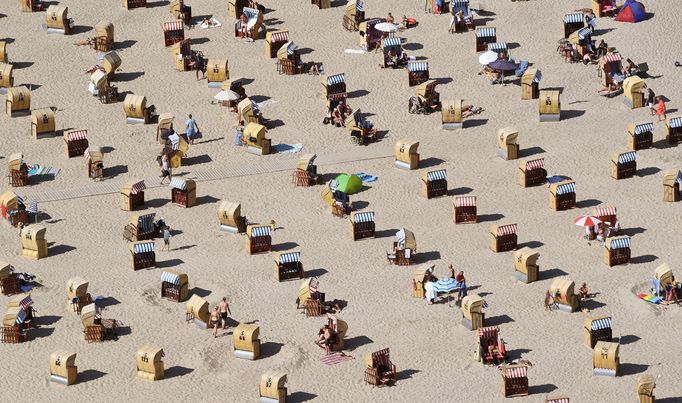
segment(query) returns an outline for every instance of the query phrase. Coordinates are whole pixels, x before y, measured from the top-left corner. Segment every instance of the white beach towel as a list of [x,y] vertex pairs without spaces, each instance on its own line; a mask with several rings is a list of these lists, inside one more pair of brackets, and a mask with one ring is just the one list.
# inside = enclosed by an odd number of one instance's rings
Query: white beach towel
[[200,26],[203,29],[207,29],[220,27],[222,24],[216,19],[214,18],[212,18],[210,19],[211,23],[210,25],[206,23],[201,23]]
[[272,105],[278,102],[272,99],[268,99],[259,103],[256,103],[257,109],[262,109],[265,107],[271,106]]
[[361,54],[368,53],[364,50],[360,49],[346,49],[345,48],[344,53],[351,54]]

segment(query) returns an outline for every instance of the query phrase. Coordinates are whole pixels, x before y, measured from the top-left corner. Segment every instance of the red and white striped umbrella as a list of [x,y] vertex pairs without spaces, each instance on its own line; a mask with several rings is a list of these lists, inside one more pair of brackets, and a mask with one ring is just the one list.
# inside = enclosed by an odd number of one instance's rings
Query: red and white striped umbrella
[[575,225],[585,227],[590,227],[601,223],[602,221],[597,218],[593,216],[586,216],[582,215],[575,219],[574,221]]

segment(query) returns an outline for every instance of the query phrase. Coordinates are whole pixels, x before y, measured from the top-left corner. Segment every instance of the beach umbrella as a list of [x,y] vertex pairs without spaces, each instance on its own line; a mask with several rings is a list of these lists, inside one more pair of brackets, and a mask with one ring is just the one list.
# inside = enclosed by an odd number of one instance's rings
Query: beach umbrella
[[341,174],[334,179],[336,182],[336,190],[348,194],[354,194],[358,192],[362,189],[362,181],[359,177],[355,175]]
[[601,220],[593,216],[588,216],[582,215],[580,216],[574,220],[575,225],[585,227],[592,227],[596,225],[601,223]]
[[450,293],[455,291],[459,288],[459,284],[454,278],[448,277],[446,278],[442,278],[435,282],[434,288],[437,292],[441,292]]
[[504,71],[508,71],[515,70],[518,68],[518,64],[513,63],[503,59],[498,59],[488,64],[488,68],[489,67],[496,70]]
[[448,293],[448,305],[451,301],[451,294],[459,289],[459,283],[453,278],[449,277],[440,279],[434,283],[434,291],[438,292]]
[[390,33],[394,32],[398,30],[398,26],[392,23],[387,22],[383,22],[375,25],[374,28],[379,31],[383,32]]
[[488,64],[493,62],[498,59],[498,55],[496,52],[492,51],[487,51],[485,52],[479,56],[479,63],[483,65],[488,65]]
[[215,95],[214,98],[215,99],[219,101],[234,101],[239,99],[241,97],[237,93],[231,90],[222,90]]

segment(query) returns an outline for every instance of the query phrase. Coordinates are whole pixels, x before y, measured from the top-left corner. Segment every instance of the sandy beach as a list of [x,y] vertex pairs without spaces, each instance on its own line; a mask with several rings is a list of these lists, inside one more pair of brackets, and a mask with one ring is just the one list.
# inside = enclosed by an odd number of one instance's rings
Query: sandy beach
[[[301,50],[302,61],[323,63],[325,74],[345,73],[349,105],[366,113],[381,133],[380,141],[363,147],[350,142],[348,130],[322,124],[326,106],[319,75],[278,75],[274,60],[264,58],[264,40],[247,43],[234,36],[226,1],[188,0],[194,16],[212,16],[223,24],[216,29],[185,29],[185,37],[208,58],[229,58],[230,77],[246,77],[245,92],[260,105],[273,144],[303,144],[302,152],[255,156],[233,145],[236,119],[229,109],[210,103],[217,91],[191,73],[176,71],[170,50],[164,46],[161,23],[172,20],[167,1],[156,1],[146,9],[126,10],[119,0],[61,0],[76,24],[73,36],[48,35],[41,27],[46,13],[23,13],[15,0],[0,8],[0,39],[5,38],[16,84],[32,86],[32,109],[55,106],[57,129],[87,128],[90,144],[104,148],[105,180],[92,182],[83,157],[66,158],[62,136],[33,139],[29,117],[1,116],[0,164],[6,176],[8,155],[21,151],[26,162],[60,168],[57,177],[19,188],[3,187],[38,203],[50,248],[48,258],[33,261],[22,257],[19,230],[5,221],[0,227],[0,259],[36,276],[41,286],[30,291],[38,315],[28,343],[0,345],[5,370],[0,378],[0,400],[133,402],[196,399],[212,402],[256,402],[260,375],[269,369],[286,373],[290,402],[503,402],[500,371],[474,360],[475,332],[461,326],[461,308],[446,301],[432,305],[411,296],[411,270],[434,264],[436,276],[443,277],[449,264],[466,273],[469,292],[487,300],[486,325],[499,326],[510,360],[528,359],[529,396],[518,401],[541,402],[548,395],[564,395],[574,403],[637,401],[636,376],[647,373],[657,377],[656,402],[682,402],[679,366],[682,311],[678,306],[652,305],[636,295],[649,289],[655,268],[665,262],[681,277],[681,203],[663,203],[662,171],[682,168],[682,147],[667,144],[664,125],[645,108],[629,109],[620,97],[601,97],[597,66],[565,63],[556,50],[564,15],[591,2],[472,0],[472,9],[484,8],[479,23],[497,27],[498,41],[509,43],[514,60],[526,60],[542,71],[541,89],[561,89],[562,121],[538,122],[538,100],[522,101],[519,84],[492,85],[481,75],[472,32],[447,34],[450,15],[425,14],[421,0],[367,0],[366,16],[413,16],[420,24],[395,35],[406,39],[407,54],[427,60],[442,100],[458,98],[486,109],[461,130],[443,131],[440,114],[409,115],[408,98],[415,93],[404,69],[382,69],[380,53],[357,53],[359,34],[342,29],[343,1],[324,11],[301,0],[267,0],[264,22],[268,30],[285,29]],[[87,91],[89,76],[83,72],[97,63],[98,52],[72,43],[93,36],[92,26],[105,19],[115,24],[115,49],[123,61],[112,81],[122,93],[143,94],[159,113],[172,112],[180,133],[190,112],[203,132],[175,176],[203,179],[220,170],[227,178],[197,181],[198,205],[186,210],[170,203],[170,188],[158,185],[156,125],[127,125],[122,102],[103,105]],[[624,56],[649,65],[648,87],[667,98],[668,116],[680,116],[680,45],[682,12],[674,0],[645,1],[649,19],[632,25],[600,17],[593,39],[606,41]],[[325,352],[313,343],[326,318],[308,318],[294,305],[301,280],[278,282],[273,277],[275,252],[298,250],[308,276],[317,276],[328,299],[347,300],[347,307],[336,315],[348,323],[345,353],[355,359],[329,366],[319,361]],[[233,312],[229,324],[257,321],[263,356],[254,362],[235,358],[232,352],[232,326],[215,337],[185,321],[185,305],[160,298],[160,274],[167,267],[187,273],[191,291],[215,305],[225,295]],[[359,210],[375,212],[376,237],[353,242],[349,221],[333,216],[319,195],[323,185],[295,188],[290,178],[299,156],[316,152],[319,172],[328,180],[341,173],[366,173],[379,177],[350,198]],[[576,182],[577,208],[558,212],[550,209],[547,185],[525,188],[518,185],[518,162],[497,157],[496,131],[508,125],[518,129],[521,159],[543,158],[549,175],[567,175]],[[632,260],[626,265],[607,267],[598,241],[588,244],[572,220],[601,206],[616,206],[623,233],[632,237]],[[109,297],[103,316],[123,322],[117,341],[86,343],[80,318],[67,303],[65,282],[76,275],[88,280],[91,295]],[[172,251],[160,251],[163,241],[157,238],[156,269],[132,271],[128,241],[122,237],[123,227],[139,212],[155,212],[173,228]],[[620,377],[600,377],[592,375],[592,350],[583,345],[583,318],[603,314],[612,316],[614,338],[620,341]],[[247,255],[245,235],[220,232],[217,211],[221,200],[241,202],[242,212],[253,222],[277,224],[271,253]],[[490,225],[518,224],[518,245],[536,248],[540,254],[540,280],[526,285],[515,279],[512,252],[494,253],[489,249]],[[654,147],[637,152],[637,176],[619,181],[610,177],[611,154],[627,150],[627,124],[654,121]],[[596,295],[584,304],[590,312],[546,311],[543,298],[553,278],[570,278],[578,286],[585,281]],[[364,383],[364,355],[388,347],[399,375],[395,386],[379,388]],[[150,383],[135,376],[135,352],[145,344],[164,348],[167,379]],[[49,355],[58,349],[76,352],[80,381],[68,388],[49,383]],[[415,265],[390,266],[385,256],[400,228],[412,230],[419,246]],[[146,178],[146,209],[133,212],[119,210],[119,194],[99,190]],[[401,138],[419,139],[420,169],[406,172],[393,166],[393,146]],[[423,171],[447,168],[449,196],[427,200],[421,193]],[[477,196],[478,224],[456,225],[451,221],[453,196]],[[229,174],[245,167],[253,167],[254,175]],[[0,296],[3,307],[11,297]]]

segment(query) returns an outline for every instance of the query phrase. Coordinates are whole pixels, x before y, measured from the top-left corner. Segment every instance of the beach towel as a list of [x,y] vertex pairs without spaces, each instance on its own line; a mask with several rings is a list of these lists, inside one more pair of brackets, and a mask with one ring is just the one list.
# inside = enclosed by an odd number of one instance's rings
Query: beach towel
[[340,352],[336,352],[320,357],[320,361],[325,364],[328,365],[332,365],[349,360],[354,359],[352,356],[345,355],[344,353]]
[[351,54],[362,54],[367,53],[365,50],[361,49],[346,49],[345,48],[344,53]]
[[277,144],[272,146],[272,150],[274,153],[278,153],[282,154],[287,153],[295,153],[300,152],[303,147],[303,144],[285,144],[281,143],[283,144]]
[[519,66],[515,71],[515,75],[517,78],[521,78],[529,66],[529,62],[524,60],[521,60],[519,64]]
[[272,105],[276,103],[277,101],[272,99],[268,99],[259,103],[253,103],[255,104],[255,108],[260,110],[261,109]]
[[34,164],[32,165],[28,165],[28,175],[30,176],[51,175],[55,178],[60,171],[60,169],[58,168],[49,167],[45,166],[41,166],[40,164]]
[[548,183],[550,184],[562,181],[570,178],[560,175],[552,175],[554,176],[549,176],[546,178]]
[[378,181],[378,177],[371,175],[369,175],[363,172],[361,172],[354,174],[354,175],[360,178],[363,183],[367,183],[376,181],[377,179]]
[[199,26],[203,29],[207,29],[220,27],[222,25],[217,19],[213,18],[210,19],[211,23],[212,24],[208,24],[204,22],[202,22]]
[[648,302],[655,304],[660,304],[662,301],[663,300],[659,297],[654,296],[649,294],[641,293],[638,294],[639,298],[640,298]]

